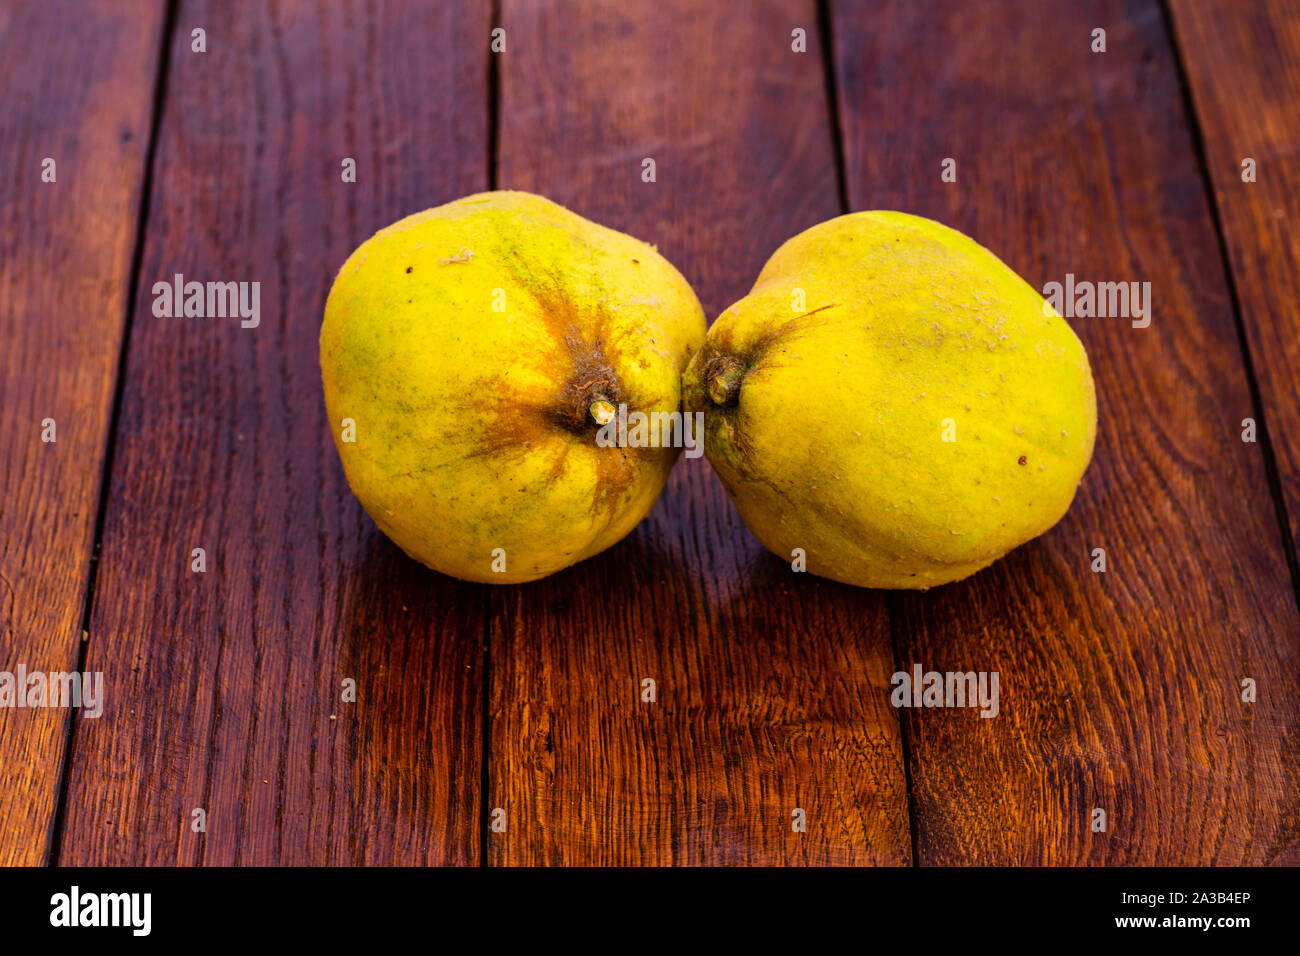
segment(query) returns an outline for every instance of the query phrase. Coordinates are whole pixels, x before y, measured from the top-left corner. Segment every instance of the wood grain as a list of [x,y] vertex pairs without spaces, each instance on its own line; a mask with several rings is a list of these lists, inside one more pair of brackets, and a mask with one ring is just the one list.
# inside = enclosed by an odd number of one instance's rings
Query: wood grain
[[[1255,864],[1300,862],[1300,623],[1259,447],[1240,442],[1240,421],[1253,412],[1225,277],[1164,22],[1156,3],[895,3],[869,18],[853,3],[833,7],[834,47],[852,207],[901,209],[939,219],[986,244],[1037,288],[1063,278],[1152,282],[1153,322],[1142,330],[1121,319],[1076,319],[1072,323],[1088,350],[1098,388],[1099,434],[1095,456],[1071,511],[1058,527],[967,582],[893,601],[900,660],[938,670],[997,670],[1002,676],[1001,715],[985,721],[966,711],[909,711],[906,717],[920,862],[924,864]],[[1241,703],[1239,682],[1247,676],[1259,682],[1259,702]],[[1092,573],[1090,551],[1106,548],[1109,570]],[[1092,30],[1106,29],[1107,52],[1090,53]],[[941,182],[941,162],[957,159],[958,182]],[[1092,809],[1108,812],[1107,832],[1090,831]]]
[[[127,299],[152,111],[162,17],[162,3],[140,3],[130,10],[114,3],[6,2],[0,9],[0,143],[0,350],[0,671],[70,672],[78,668],[84,596],[92,562],[93,541]],[[18,709],[0,708],[0,865],[41,864],[47,861],[71,711],[59,708]],[[55,442],[42,442],[42,421],[54,419]],[[53,158],[55,182],[42,182],[43,160]]]
[[[651,516],[624,543],[541,583],[492,591],[489,805],[506,811],[507,830],[487,833],[490,864],[908,863],[911,857],[898,720],[886,701],[892,663],[885,597],[796,574],[752,539],[703,459],[681,460]],[[691,280],[710,317],[747,292],[767,256],[789,235],[839,212],[834,152],[813,3],[749,3],[740,8],[684,2],[544,3],[526,0],[503,5],[508,51],[501,56],[500,185],[543,193],[590,218],[656,244]],[[657,681],[657,703],[641,703],[642,679]],[[791,52],[793,29],[806,29],[808,53]],[[656,161],[656,182],[642,182],[642,159]],[[807,814],[807,833],[791,832],[796,807]]]
[[[483,589],[440,577],[404,557],[370,524],[347,487],[324,416],[316,346],[324,301],[335,271],[355,246],[395,218],[485,187],[487,10],[479,5],[316,4],[230,5],[213,1],[183,3],[176,18],[140,286],[136,301],[87,665],[106,674],[109,708],[102,719],[77,723],[61,864],[238,864],[471,863],[478,855]],[[177,273],[198,281],[260,281],[261,322],[248,330],[231,318],[155,318],[152,285]],[[207,573],[191,572],[191,548],[206,548]],[[357,183],[341,182],[342,158],[357,159]],[[207,53],[191,52],[191,29],[206,29]],[[340,701],[345,677],[357,681],[357,703]],[[192,830],[193,809],[207,811],[206,833]]]
[[[1300,107],[1300,3],[1263,0],[1257,3],[1175,2],[1170,7],[1205,149],[1206,159],[1261,398],[1269,448],[1276,460],[1293,552],[1300,559],[1300,374],[1300,247],[1291,231],[1300,218]],[[1243,159],[1254,159],[1254,182],[1243,182]]]

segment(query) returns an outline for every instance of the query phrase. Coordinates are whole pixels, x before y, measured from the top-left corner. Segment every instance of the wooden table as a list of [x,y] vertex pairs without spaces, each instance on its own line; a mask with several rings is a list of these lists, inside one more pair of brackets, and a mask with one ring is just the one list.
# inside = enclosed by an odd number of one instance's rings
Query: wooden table
[[[1300,108],[1300,4],[1279,1],[847,2],[310,2],[16,0],[0,7],[0,669],[102,671],[105,712],[0,708],[0,863],[39,864],[1300,864],[1300,399]],[[372,231],[408,213],[490,187],[530,189],[655,244],[693,282],[710,317],[746,292],[767,256],[789,235],[850,209],[895,208],[936,218],[978,238],[1036,287],[1065,278],[1151,282],[1153,322],[1076,318],[1098,382],[1097,451],[1071,512],[1056,529],[965,582],[923,593],[865,591],[794,573],[748,533],[704,459],[680,462],[650,518],[607,554],[533,585],[497,588],[448,580],[408,560],[375,529],[347,488],[325,420],[316,347],[324,300],[337,267]],[[1002,712],[894,709],[889,675],[919,663],[927,669],[999,671]],[[261,282],[263,323],[154,317],[152,284],[174,277]],[[644,677],[657,681],[658,702],[641,703]]]

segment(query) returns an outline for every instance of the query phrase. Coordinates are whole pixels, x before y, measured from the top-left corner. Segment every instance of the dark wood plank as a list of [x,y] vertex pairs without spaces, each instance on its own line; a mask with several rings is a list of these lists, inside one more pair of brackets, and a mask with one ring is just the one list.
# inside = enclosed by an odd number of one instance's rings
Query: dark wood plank
[[[1300,244],[1294,240],[1294,224],[1300,221],[1300,39],[1300,3],[1268,0],[1249,4],[1179,0],[1170,7],[1196,111],[1254,369],[1261,396],[1271,452],[1276,459],[1293,551],[1300,559],[1300,395]],[[1254,182],[1243,181],[1243,160],[1254,160]]]
[[[892,660],[885,597],[795,574],[752,539],[703,458],[680,461],[655,511],[629,538],[603,555],[539,583],[492,591],[489,805],[506,810],[506,831],[488,833],[488,862],[497,864],[906,863],[911,858],[898,721],[886,702]],[[813,2],[763,2],[732,8],[691,2],[549,3],[524,0],[503,6],[509,49],[501,58],[500,182],[542,193],[595,220],[657,244],[693,283],[710,317],[747,292],[767,256],[790,234],[841,211]],[[658,684],[658,703],[640,703],[640,681],[649,676]],[[808,53],[791,52],[791,30],[807,30]],[[644,157],[657,161],[657,183],[640,180]],[[807,833],[791,832],[795,807],[807,813]]]
[[[172,45],[151,205],[89,647],[89,667],[106,672],[110,708],[101,720],[78,724],[61,863],[178,864],[469,863],[478,858],[483,589],[438,576],[402,556],[369,522],[347,487],[324,416],[317,342],[325,297],[338,267],[358,243],[395,218],[486,186],[488,12],[480,5],[315,4],[233,5],[208,0],[181,4]],[[195,280],[260,281],[261,323],[247,330],[236,320],[154,318],[152,284],[177,273]],[[207,54],[191,53],[190,30],[207,29]],[[190,551],[207,548],[207,573],[190,571]],[[357,183],[341,182],[342,157],[357,159]],[[358,703],[340,703],[342,680],[357,680]],[[193,808],[207,810],[207,833],[191,831]]]
[[[833,7],[836,60],[852,208],[896,208],[939,219],[981,240],[1037,288],[1072,271],[1080,280],[1151,281],[1155,315],[1149,329],[1118,319],[1074,319],[1098,382],[1099,432],[1095,457],[1070,514],[1052,532],[966,582],[896,600],[901,661],[939,670],[998,670],[1002,680],[1001,715],[984,721],[965,711],[909,711],[905,719],[921,863],[1255,864],[1299,861],[1300,624],[1261,455],[1238,437],[1252,404],[1204,185],[1200,178],[1166,29],[1157,3],[1023,3],[895,3],[873,16],[851,2]],[[1242,677],[1258,681],[1259,702],[1239,701]],[[1110,570],[1091,573],[1090,550],[1106,548]],[[945,156],[958,160],[958,183],[940,181]],[[1090,53],[1091,31],[1106,29],[1108,52]],[[1092,809],[1108,813],[1108,832],[1090,832]]]
[[[0,6],[0,82],[5,106],[0,111],[0,221],[0,565],[0,671],[74,671],[78,664],[84,599],[88,580],[149,136],[163,11],[161,2],[141,3],[129,9],[113,3],[25,1]],[[39,864],[47,861],[71,711],[57,708],[15,709],[0,707],[0,865]],[[55,442],[42,442],[42,421],[54,419]],[[43,160],[53,158],[55,182],[42,182]]]

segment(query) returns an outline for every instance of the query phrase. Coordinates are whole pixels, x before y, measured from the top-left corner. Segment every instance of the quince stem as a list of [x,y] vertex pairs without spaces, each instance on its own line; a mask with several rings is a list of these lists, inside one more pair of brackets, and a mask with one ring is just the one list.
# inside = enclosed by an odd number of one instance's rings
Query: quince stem
[[736,358],[724,357],[715,361],[709,376],[707,386],[709,397],[716,405],[723,406],[733,403],[738,394],[745,371],[743,366]]

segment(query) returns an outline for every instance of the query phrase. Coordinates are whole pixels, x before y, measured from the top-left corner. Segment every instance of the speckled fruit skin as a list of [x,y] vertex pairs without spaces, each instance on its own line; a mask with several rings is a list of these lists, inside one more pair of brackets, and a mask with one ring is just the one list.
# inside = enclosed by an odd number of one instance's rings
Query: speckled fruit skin
[[[480,193],[406,218],[378,232],[347,259],[330,290],[320,337],[320,359],[328,419],[350,487],[379,527],[409,555],[443,573],[474,582],[511,583],[537,579],[603,551],[626,535],[651,510],[679,449],[599,447],[589,405],[596,400],[627,404],[629,412],[679,411],[681,372],[702,343],[706,325],[700,304],[683,276],[648,244],[585,219],[541,197],[521,192]],[[343,441],[342,420],[355,421],[355,442]],[[494,570],[494,549],[504,549],[505,573]]]
[[1095,390],[1084,348],[1064,320],[1022,279],[974,240],[931,220],[895,212],[861,212],[826,221],[787,241],[767,262],[751,292],[720,315],[683,377],[686,407],[705,414],[705,451],[750,529],[766,547],[787,561],[803,548],[808,572],[847,583],[875,588],[925,588],[965,578],[1053,526],[1067,511],[1093,451],[1096,427]]

